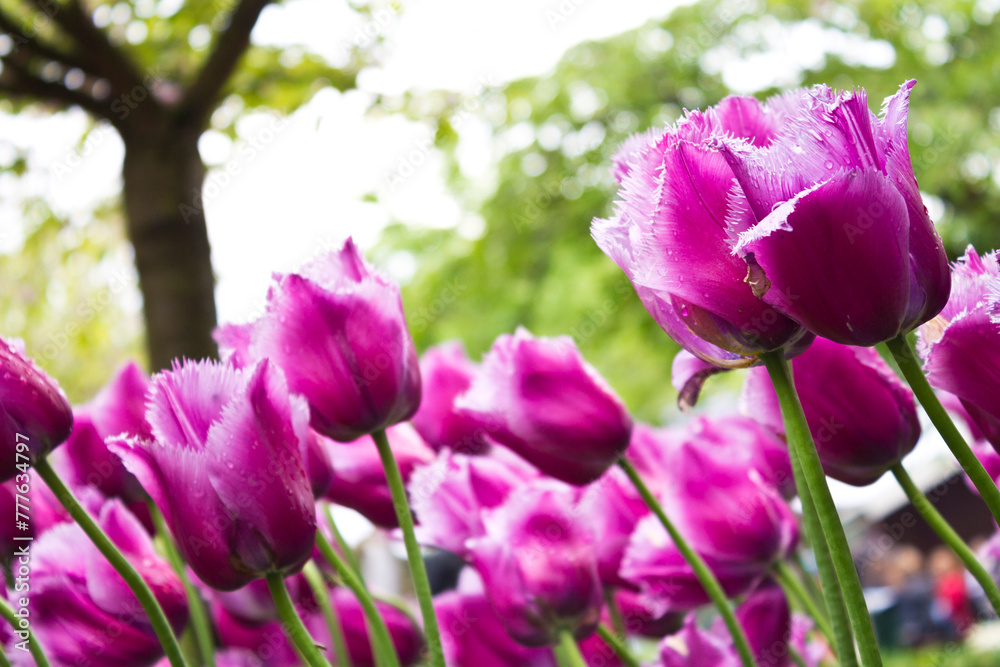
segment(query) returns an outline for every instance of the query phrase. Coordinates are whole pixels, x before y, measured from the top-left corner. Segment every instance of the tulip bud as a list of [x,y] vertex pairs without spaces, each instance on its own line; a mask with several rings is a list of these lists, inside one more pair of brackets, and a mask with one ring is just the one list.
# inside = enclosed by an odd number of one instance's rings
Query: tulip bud
[[436,460],[415,470],[408,484],[408,490],[412,508],[419,523],[417,534],[421,543],[448,550],[461,557],[468,557],[467,540],[484,535],[483,513],[504,503],[516,490],[541,477],[538,471],[504,448],[495,448],[486,456],[469,456],[442,450]]
[[584,485],[600,477],[627,448],[633,423],[622,401],[595,369],[584,361],[570,337],[536,338],[520,327],[515,334],[500,336],[484,359],[480,371],[469,390],[456,401],[456,406],[477,419],[492,439],[508,447],[547,475],[571,484]]
[[[163,655],[163,649],[130,588],[76,524],[64,524],[49,530],[36,541],[32,549],[30,611],[31,627],[53,663],[63,665],[96,664],[126,667],[145,667]],[[187,602],[183,585],[167,562],[158,555],[149,536],[138,520],[127,511],[120,501],[112,500],[105,504],[98,516],[98,522],[107,535],[149,585],[175,632],[181,633],[187,621]]]
[[1000,263],[997,252],[988,253],[980,257],[970,245],[964,257],[955,263],[952,272],[953,288],[950,299],[939,315],[921,328],[919,349],[924,359],[927,379],[934,387],[951,393],[959,398],[973,424],[1000,452]]
[[73,426],[72,410],[59,385],[24,354],[23,346],[0,339],[0,430],[4,451],[0,465],[0,482],[9,480],[19,473],[26,473],[29,465],[66,440]]
[[290,391],[303,395],[309,401],[312,429],[337,441],[351,441],[412,417],[420,403],[421,389],[417,354],[405,322],[399,287],[371,268],[365,261],[350,238],[340,250],[312,260],[295,273],[277,276],[268,292],[266,313],[257,321],[244,325],[229,325],[218,329],[215,336],[222,346],[222,354],[235,365],[246,365],[249,360],[268,358],[284,370]]
[[[861,486],[874,482],[913,449],[920,435],[920,426],[912,393],[882,360],[874,349],[845,346],[818,337],[813,345],[792,363],[795,383],[824,471],[830,476],[846,483]],[[754,368],[749,371],[741,399],[744,411],[779,433],[785,433],[778,400],[765,368]]]
[[473,665],[480,667],[507,667],[514,665],[529,667],[556,667],[556,662],[551,650],[539,648],[529,648],[514,641],[508,634],[485,594],[482,581],[472,568],[466,568],[461,574],[457,590],[444,593],[434,598],[435,610],[441,628],[443,648],[446,664],[450,667]]
[[[399,525],[390,490],[376,445],[370,436],[365,436],[352,443],[341,443],[319,436],[319,441],[330,461],[332,473],[332,481],[324,497],[334,503],[348,507],[360,513],[373,523],[384,528],[393,528]],[[389,428],[385,432],[405,484],[417,467],[431,462],[434,458],[434,452],[408,423],[402,423]]]
[[485,434],[478,421],[455,409],[455,400],[469,388],[478,368],[467,357],[461,343],[456,341],[447,343],[428,349],[421,358],[420,372],[423,383],[421,405],[412,420],[412,424],[429,445],[436,450],[447,448],[466,454],[477,454],[485,452],[489,447]]
[[316,527],[313,497],[302,456],[308,425],[308,408],[302,397],[290,393],[280,370],[265,359],[251,368],[239,369],[213,362],[186,362],[154,377],[147,414],[155,440],[136,438],[111,442],[110,446],[142,484],[162,512],[184,558],[202,581],[218,590],[234,590],[271,572],[294,573],[311,557]]
[[[703,558],[730,597],[748,592],[767,574],[774,562],[787,556],[798,543],[798,527],[793,513],[772,485],[736,451],[738,447],[706,437],[702,424],[695,422],[660,440],[660,464],[655,475],[646,480],[659,499],[664,510],[691,547]],[[650,607],[658,613],[693,609],[708,602],[708,597],[692,570],[656,518],[650,515],[640,521],[632,536],[619,571],[623,578],[641,589]]]
[[602,592],[592,546],[593,537],[574,511],[571,491],[561,485],[550,487],[540,483],[518,491],[500,506],[486,512],[484,517],[485,535],[468,542],[473,562],[482,577],[492,605],[511,637],[525,646],[537,647],[556,643],[560,632],[566,631],[581,639],[594,632],[599,621],[602,604]]

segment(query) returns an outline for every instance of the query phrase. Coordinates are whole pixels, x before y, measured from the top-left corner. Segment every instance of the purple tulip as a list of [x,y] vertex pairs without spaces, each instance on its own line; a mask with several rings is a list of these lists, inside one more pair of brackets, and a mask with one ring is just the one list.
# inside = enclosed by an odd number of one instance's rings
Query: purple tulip
[[[874,349],[841,345],[818,337],[813,345],[793,362],[795,384],[825,472],[830,476],[846,483],[861,486],[873,483],[912,450],[920,436],[919,421],[912,393],[879,356]],[[759,367],[749,371],[741,399],[744,411],[779,433],[784,433],[778,400],[766,370]]]
[[[792,664],[789,649],[792,626],[791,615],[787,600],[780,587],[771,582],[765,582],[736,608],[735,614],[748,639],[756,664],[760,667],[788,667]],[[731,637],[720,618],[708,631],[697,628],[695,616],[691,614],[682,632],[663,642],[661,646],[661,667],[737,667],[742,664],[732,642]]]
[[281,371],[265,359],[245,370],[212,362],[185,362],[153,378],[147,417],[153,428],[154,440],[135,438],[112,442],[110,446],[142,484],[163,513],[184,558],[202,581],[218,590],[234,590],[270,572],[295,573],[312,554],[316,527],[313,497],[302,456],[308,425],[308,408],[301,396],[290,394]]
[[[235,605],[237,599],[231,598],[224,602],[216,598],[211,610],[222,645],[251,651],[261,659],[264,667],[297,667],[301,664],[279,621],[266,619],[256,622]],[[340,620],[348,652],[354,667],[374,667],[375,663],[371,650],[364,614],[360,604],[349,590],[334,587],[330,592],[331,601]],[[424,647],[422,635],[412,618],[402,610],[386,602],[376,601],[376,606],[388,629],[395,649],[403,666],[415,665],[421,657]],[[297,609],[311,635],[317,643],[328,647],[332,658],[332,643],[325,620],[307,587],[303,586],[297,597]],[[248,600],[252,608],[256,604]]]
[[624,404],[592,366],[585,362],[570,337],[536,338],[520,327],[514,335],[501,335],[484,358],[480,371],[467,392],[455,404],[467,414],[475,417],[492,439],[508,447],[548,475],[571,484],[582,485],[592,482],[602,475],[627,448],[633,424]]
[[923,204],[909,158],[906,129],[911,79],[886,101],[878,118],[869,110],[864,89],[838,93],[824,86],[793,92],[754,106],[759,119],[773,122],[774,132],[747,141],[737,137],[716,136],[712,139],[727,161],[742,191],[730,203],[727,225],[734,236],[733,254],[744,259],[752,274],[759,274],[753,291],[766,303],[795,319],[817,335],[845,344],[869,346],[909,331],[938,314],[948,299],[950,284],[945,251]]
[[153,433],[145,417],[145,403],[149,385],[148,378],[135,362],[129,362],[118,370],[109,382],[89,403],[76,410],[74,429],[63,448],[72,483],[80,486],[87,485],[97,487],[105,496],[122,498],[129,502],[142,501],[145,495],[137,479],[126,470],[119,457],[110,451],[105,442],[107,438],[120,435],[150,439]]
[[[31,627],[53,663],[61,665],[98,664],[125,667],[146,667],[163,655],[163,650],[138,601],[125,582],[76,524],[64,524],[49,530],[36,541],[32,549],[30,581],[30,611]],[[98,517],[101,527],[149,585],[175,631],[180,633],[186,624],[188,611],[183,585],[167,562],[158,555],[149,536],[137,519],[128,512],[120,501],[112,500],[105,504]],[[18,593],[12,592],[12,601],[16,606]]]
[[408,490],[412,508],[419,523],[417,534],[422,543],[448,550],[464,558],[468,557],[467,540],[485,535],[484,513],[504,503],[512,493],[541,477],[537,470],[504,448],[495,448],[486,456],[470,456],[443,450],[432,463],[417,468],[409,479]]
[[[651,609],[646,599],[642,594],[622,587],[614,592],[614,598],[627,634],[657,639],[676,632],[683,626],[684,615],[680,613],[659,613]],[[612,628],[613,622],[606,609],[604,621],[608,626]]]
[[815,627],[815,623],[811,618],[802,614],[796,613],[792,615],[789,644],[802,659],[805,667],[818,667],[832,657],[832,652],[822,637],[813,637],[809,635]]
[[[715,440],[701,422],[694,421],[684,430],[677,430],[659,440],[659,463],[655,476],[644,475],[664,509],[693,549],[701,555],[730,596],[740,595],[752,589],[769,570],[774,562],[788,555],[797,544],[798,530],[794,515],[777,491],[738,451],[739,444]],[[639,522],[618,572],[624,579],[639,587],[646,597],[648,605],[659,613],[692,609],[708,602],[708,598],[693,572],[655,517],[648,516]]]
[[318,499],[324,496],[330,489],[334,481],[335,476],[329,454],[321,439],[320,435],[310,429],[306,439],[306,444],[303,454],[304,463],[314,497]]
[[760,352],[784,348],[803,335],[796,322],[814,333],[846,344],[873,345],[909,330],[933,317],[946,302],[949,289],[946,255],[921,200],[908,155],[906,132],[907,106],[912,80],[886,101],[880,118],[869,111],[864,90],[838,94],[823,86],[792,91],[763,103],[748,97],[729,97],[705,112],[692,112],[659,138],[651,137],[628,155],[615,219],[594,222],[593,234],[599,246],[627,273],[648,310],[668,333],[695,355],[721,366],[749,365]]
[[598,246],[625,272],[649,313],[674,340],[695,355],[720,367],[741,367],[753,364],[760,353],[789,346],[808,336],[804,328],[754,295],[753,282],[757,278],[742,258],[732,254],[732,234],[726,223],[734,208],[745,202],[723,154],[709,144],[716,135],[726,134],[758,141],[767,140],[759,103],[754,99],[731,97],[705,112],[695,112],[661,135],[646,135],[646,141],[629,141],[616,163],[616,173],[623,176],[614,218],[594,221],[591,232]]
[[22,346],[0,338],[0,437],[3,441],[3,456],[0,465],[0,482],[14,478],[16,474],[26,472],[28,464],[47,454],[68,438],[73,426],[73,414],[69,403],[58,384],[26,356]]
[[223,355],[234,364],[246,364],[248,359],[268,358],[284,370],[290,391],[304,395],[309,402],[312,429],[338,441],[351,441],[412,417],[420,403],[421,391],[418,358],[404,319],[399,287],[371,268],[365,261],[350,238],[339,252],[331,252],[306,264],[296,273],[277,276],[268,293],[266,313],[258,320],[248,325],[229,325],[216,332],[216,338],[223,346]]
[[[386,528],[398,527],[398,522],[390,491],[375,443],[369,435],[351,443],[341,443],[319,436],[319,440],[331,463],[333,478],[329,488],[324,497],[332,502],[355,510],[377,525]],[[434,452],[407,422],[389,428],[386,432],[389,443],[400,470],[404,483],[408,481],[416,468],[434,461]]]
[[468,542],[473,562],[482,577],[493,608],[514,640],[526,646],[539,647],[557,642],[558,631],[568,631],[581,639],[593,633],[599,621],[602,604],[602,591],[593,550],[593,537],[574,505],[574,492],[562,485],[549,486],[540,481],[512,495],[502,505],[484,512],[485,535]]
[[954,264],[952,273],[953,287],[951,297],[939,316],[922,326],[920,351],[925,360],[925,370],[928,380],[934,387],[951,393],[959,398],[972,422],[1000,451],[1000,264],[997,252],[988,253],[980,257],[970,245],[964,257]]
[[421,358],[420,372],[423,383],[421,405],[412,419],[412,424],[429,445],[436,450],[447,448],[466,454],[477,454],[485,452],[489,446],[485,433],[477,420],[455,409],[455,400],[469,388],[477,371],[476,365],[467,358],[462,342],[452,341],[428,349]]
[[494,611],[484,592],[482,582],[473,569],[467,568],[461,573],[457,590],[447,592],[434,597],[435,609],[441,631],[445,660],[448,667],[463,667],[470,664],[479,667],[508,667],[515,665],[526,667],[556,667],[556,661],[550,649],[529,648],[514,641],[506,631],[500,619]]
[[632,534],[639,520],[650,513],[648,508],[624,472],[617,468],[612,468],[596,481],[581,490],[579,503],[581,515],[586,517],[593,532],[598,538],[594,545],[600,579],[604,585],[610,587],[631,586],[619,574],[619,568]]

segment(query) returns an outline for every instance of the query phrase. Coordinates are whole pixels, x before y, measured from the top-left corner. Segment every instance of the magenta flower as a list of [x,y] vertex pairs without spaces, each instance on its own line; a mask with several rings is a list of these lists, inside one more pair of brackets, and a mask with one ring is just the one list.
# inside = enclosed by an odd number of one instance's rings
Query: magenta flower
[[[248,614],[235,605],[237,598],[229,598],[224,603],[217,599],[212,606],[213,616],[221,643],[228,647],[250,651],[260,658],[264,667],[297,667],[301,664],[280,622],[264,617],[257,621],[255,613]],[[330,589],[331,602],[340,620],[348,652],[355,667],[376,667],[372,654],[364,615],[360,604],[350,591],[340,588]],[[411,617],[407,613],[387,602],[376,601],[376,606],[386,625],[398,656],[404,667],[418,663],[424,647],[422,634]],[[319,644],[329,647],[332,655],[332,643],[326,623],[318,606],[307,587],[300,586],[301,591],[294,594],[298,611],[311,635]],[[248,600],[252,609],[257,603]]]
[[[789,667],[792,663],[789,650],[792,628],[791,612],[783,592],[775,583],[767,582],[754,591],[736,610],[736,617],[747,636],[756,664],[760,667]],[[690,615],[682,632],[664,641],[661,645],[661,667],[738,667],[742,664],[723,623],[717,622],[707,630],[698,629],[694,615]]]
[[584,485],[600,477],[627,448],[633,423],[622,401],[593,367],[584,361],[571,337],[537,338],[521,327],[514,335],[501,335],[484,358],[480,371],[467,392],[456,401],[456,407],[477,419],[493,440],[507,446],[546,474],[571,484]]
[[58,384],[26,356],[22,344],[0,339],[0,422],[0,438],[3,444],[3,456],[0,465],[0,482],[9,480],[19,473],[26,472],[26,465],[47,454],[67,439],[73,426],[73,413],[68,401]]
[[516,642],[508,634],[485,594],[482,581],[473,569],[467,568],[461,572],[458,589],[434,597],[435,609],[441,629],[444,654],[447,667],[459,667],[465,665],[475,665],[479,667],[508,667],[512,665],[527,667],[556,667],[556,662],[551,650],[544,648],[530,648]]
[[722,367],[749,366],[761,352],[786,348],[802,338],[804,329],[842,343],[872,345],[908,331],[933,317],[946,302],[950,284],[944,250],[923,205],[909,159],[906,137],[907,102],[912,80],[886,101],[879,118],[869,111],[864,90],[838,94],[823,86],[792,91],[763,103],[747,97],[730,97],[704,112],[692,112],[659,138],[651,137],[625,157],[620,201],[614,219],[594,222],[593,234],[599,246],[626,272],[650,313],[667,332],[693,354]]
[[505,503],[484,513],[485,536],[468,541],[473,563],[483,579],[487,594],[496,613],[512,638],[525,646],[539,647],[556,643],[560,631],[567,631],[581,639],[594,632],[599,621],[602,604],[602,591],[593,550],[593,537],[579,511],[574,508],[573,491],[562,485],[548,486],[543,483],[536,483],[511,495]]
[[776,130],[768,141],[717,136],[714,140],[731,168],[743,194],[732,199],[727,224],[737,237],[732,250],[760,277],[754,288],[762,300],[801,323],[815,334],[844,344],[873,345],[909,331],[935,316],[947,302],[950,286],[945,252],[921,199],[909,157],[906,131],[909,92],[915,81],[907,81],[883,105],[880,117],[869,111],[865,90],[837,93],[824,86],[792,92],[757,107],[763,118],[770,116]]
[[[666,512],[693,549],[701,555],[730,596],[741,595],[752,589],[768,572],[774,562],[787,556],[797,545],[798,528],[794,515],[772,484],[739,453],[740,443],[715,439],[703,423],[695,421],[685,429],[669,432],[657,442],[659,462],[654,476],[647,475],[648,482]],[[650,515],[640,521],[632,537],[618,573],[642,591],[650,608],[659,613],[690,610],[708,602],[708,597],[691,569],[656,518]],[[657,459],[648,454],[645,462],[650,463]]]
[[[920,427],[913,395],[908,388],[882,360],[874,349],[841,345],[818,337],[814,344],[793,362],[795,384],[825,472],[830,476],[846,483],[861,486],[873,483],[912,450],[920,436]],[[741,399],[744,411],[779,433],[785,433],[777,397],[767,373],[762,367],[749,370]]]
[[[40,537],[31,548],[30,610],[31,628],[55,665],[114,665],[124,667],[146,667],[163,655],[163,650],[138,601],[125,582],[76,524],[65,524],[53,528]],[[186,624],[188,613],[183,585],[167,562],[159,556],[144,528],[116,499],[105,504],[97,519],[101,527],[149,585],[175,631],[180,633]],[[19,593],[11,593],[13,602]]]
[[350,238],[341,249],[311,261],[294,274],[277,275],[268,293],[266,314],[249,325],[228,325],[215,333],[225,355],[234,365],[246,364],[248,359],[268,358],[284,370],[290,391],[304,395],[309,402],[312,429],[338,441],[350,441],[410,418],[420,403],[421,389],[417,354],[405,322],[399,287],[371,268],[365,261]]
[[421,405],[412,419],[412,424],[430,446],[437,450],[448,448],[461,453],[476,454],[485,452],[489,446],[484,431],[477,420],[455,409],[455,400],[470,387],[478,367],[468,359],[461,342],[452,341],[428,349],[421,358],[420,367],[423,384]]
[[783,313],[756,297],[750,282],[758,278],[743,259],[732,253],[733,237],[726,221],[741,195],[733,173],[722,154],[710,142],[721,133],[763,142],[775,134],[774,119],[763,115],[760,103],[750,98],[730,97],[705,112],[695,112],[661,135],[646,135],[646,141],[629,141],[616,162],[616,173],[623,176],[614,218],[594,221],[591,232],[598,246],[625,272],[648,311],[669,336],[695,355],[721,367],[740,367],[752,364],[761,352],[789,347],[808,335],[805,330]]
[[416,468],[409,481],[408,488],[411,505],[418,521],[417,536],[422,543],[448,550],[464,558],[469,556],[467,540],[485,535],[484,513],[503,504],[510,495],[542,476],[538,471],[504,448],[496,448],[484,456],[470,456],[443,450],[432,463]]
[[155,439],[134,438],[112,442],[110,446],[142,484],[163,513],[184,558],[202,581],[218,590],[234,590],[270,572],[295,573],[312,554],[316,526],[312,494],[302,455],[308,424],[308,408],[302,397],[290,393],[280,370],[266,359],[245,370],[212,362],[185,362],[153,378],[147,415]]
[[649,510],[623,471],[618,468],[611,468],[599,479],[581,490],[579,504],[581,515],[585,516],[594,534],[600,538],[595,541],[594,550],[602,583],[609,587],[632,586],[619,575],[619,568],[632,534],[640,519],[649,514]]
[[[387,528],[398,527],[398,522],[390,491],[375,443],[369,435],[351,443],[341,443],[319,436],[319,440],[330,460],[333,476],[332,481],[324,497],[328,500],[359,512],[376,525]],[[434,452],[408,423],[402,423],[389,428],[386,433],[391,448],[405,483],[417,467],[431,462],[434,458]]]
[[145,495],[137,479],[126,470],[120,458],[108,449],[106,439],[120,435],[150,439],[153,433],[145,417],[145,406],[149,383],[148,378],[135,362],[129,362],[120,368],[104,388],[87,404],[77,409],[74,429],[62,449],[72,481],[76,484],[94,486],[106,496],[122,498],[128,502],[144,501]]
[[970,245],[964,257],[954,264],[952,273],[953,287],[951,297],[939,316],[922,326],[920,351],[925,360],[925,370],[928,380],[934,387],[951,393],[958,397],[973,423],[1000,451],[1000,265],[996,251],[980,257]]

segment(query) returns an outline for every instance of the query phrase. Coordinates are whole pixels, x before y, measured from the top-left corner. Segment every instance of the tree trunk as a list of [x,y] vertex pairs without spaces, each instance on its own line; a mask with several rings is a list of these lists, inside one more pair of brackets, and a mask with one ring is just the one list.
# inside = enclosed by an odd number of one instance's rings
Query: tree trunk
[[200,192],[206,172],[198,151],[198,139],[203,128],[193,123],[184,124],[171,117],[160,117],[133,127],[123,138],[125,149],[123,172],[125,208],[129,238],[133,246],[143,300],[148,347],[152,371],[168,368],[174,358],[198,359],[217,356],[217,346],[210,335],[217,324],[210,248]]

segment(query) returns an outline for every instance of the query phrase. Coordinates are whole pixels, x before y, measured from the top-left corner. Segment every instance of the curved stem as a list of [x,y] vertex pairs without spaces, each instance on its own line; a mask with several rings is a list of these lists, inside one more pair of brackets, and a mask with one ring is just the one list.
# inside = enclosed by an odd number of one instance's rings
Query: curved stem
[[321,573],[313,561],[309,561],[304,567],[303,574],[306,579],[323,615],[335,649],[338,667],[352,667],[352,662],[347,647],[338,613],[331,600],[327,586]]
[[373,654],[379,657],[377,662],[388,667],[399,667],[400,665],[394,646],[384,620],[379,613],[372,597],[362,582],[333,548],[321,532],[317,531],[316,544],[323,556],[335,570],[342,581],[355,595],[361,605],[366,617]]
[[6,654],[2,648],[0,648],[0,667],[12,667],[10,662],[6,655]]
[[814,578],[810,574],[803,561],[800,552],[796,551],[792,556],[791,559],[795,564],[801,574],[807,590],[814,601],[823,601],[822,593]]
[[415,592],[419,602],[428,648],[430,667],[445,667],[440,633],[434,609],[431,590],[420,548],[415,536],[413,518],[409,507],[402,477],[384,430],[380,430],[372,434],[378,450],[392,496],[396,513],[404,540]]
[[21,629],[19,625],[19,618],[14,610],[6,600],[0,597],[0,614],[12,627],[15,632],[26,632],[27,636],[25,640],[29,651],[37,666],[38,667],[51,667],[51,666],[44,652],[43,648],[29,628]]
[[344,557],[349,565],[358,577],[363,583],[364,579],[360,564],[354,551],[346,541],[339,530],[332,512],[332,506],[326,503],[325,510],[325,515],[327,523],[335,542],[337,546],[344,555]]
[[165,556],[184,586],[188,602],[191,624],[202,662],[207,667],[215,667],[214,652],[214,642],[209,619],[202,599],[198,591],[188,578],[184,562],[171,538],[162,514],[157,506],[151,500],[147,504],[157,535],[161,536]]
[[282,574],[277,572],[271,572],[266,575],[266,581],[286,634],[291,641],[297,652],[310,667],[331,667],[329,663],[319,650],[300,617],[296,611],[288,591]]
[[604,587],[604,593],[605,603],[612,622],[612,627],[616,635],[624,638],[626,635],[626,629],[623,617],[621,611],[614,594],[614,589],[610,587]]
[[802,583],[784,561],[778,561],[773,568],[773,573],[776,579],[788,597],[796,601],[815,622],[821,632],[829,642],[834,643],[834,636],[830,621],[825,612],[807,592]]
[[618,464],[628,476],[650,510],[655,514],[670,536],[675,546],[693,570],[696,577],[721,615],[733,639],[734,644],[744,667],[755,667],[756,663],[747,638],[736,618],[723,589],[716,578],[702,558],[690,546],[667,516],[653,494],[645,484],[636,470],[626,458],[620,456]]
[[778,397],[785,426],[786,436],[790,449],[794,449],[809,493],[815,506],[822,532],[826,539],[859,647],[862,664],[866,667],[881,667],[882,662],[876,636],[843,526],[840,521],[808,424],[792,380],[791,370],[781,352],[762,355]]
[[[846,603],[827,540],[824,534],[812,495],[806,483],[799,456],[795,448],[790,446],[789,453],[798,494],[803,508],[802,521],[816,560],[817,568],[822,587],[820,596],[830,621],[831,640],[835,648],[835,652],[842,667],[857,667],[858,662],[854,635]],[[817,598],[810,596],[811,600],[816,603]]]
[[84,531],[98,549],[122,577],[135,595],[146,614],[151,625],[172,667],[187,667],[175,634],[164,613],[148,585],[94,520],[80,504],[68,487],[61,480],[45,458],[41,458],[35,463],[34,468],[72,518]]
[[964,563],[967,569],[983,589],[994,609],[1000,615],[1000,591],[996,583],[971,549],[954,530],[915,484],[902,465],[898,463],[891,470],[913,505],[930,526]]
[[587,667],[587,664],[573,636],[569,631],[564,630],[559,632],[559,643],[557,647],[557,651],[560,658],[569,667]]
[[885,343],[918,400],[951,451],[973,483],[990,510],[995,520],[1000,521],[1000,490],[959,432],[951,418],[940,402],[923,373],[916,354],[905,335],[901,335]]
[[624,642],[619,639],[619,635],[613,630],[602,624],[598,626],[597,633],[607,646],[611,648],[622,662],[628,667],[640,667],[640,663],[629,651]]

